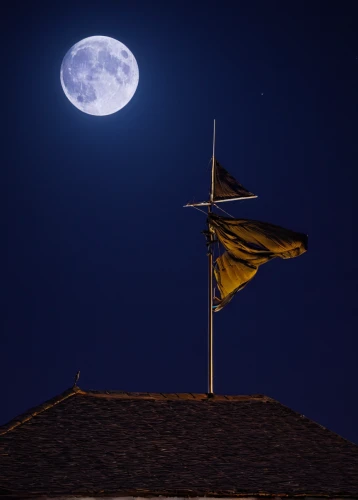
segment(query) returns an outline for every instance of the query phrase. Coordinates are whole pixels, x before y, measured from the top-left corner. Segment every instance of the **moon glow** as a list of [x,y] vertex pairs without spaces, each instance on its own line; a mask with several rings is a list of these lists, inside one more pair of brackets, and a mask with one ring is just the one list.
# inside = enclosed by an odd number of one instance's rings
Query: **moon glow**
[[74,45],[66,54],[61,65],[60,78],[63,91],[72,104],[80,110],[91,115],[102,116],[114,113],[123,108],[132,98],[138,85],[139,73],[137,62],[131,51],[122,43],[112,38],[104,36],[93,36],[84,39]]

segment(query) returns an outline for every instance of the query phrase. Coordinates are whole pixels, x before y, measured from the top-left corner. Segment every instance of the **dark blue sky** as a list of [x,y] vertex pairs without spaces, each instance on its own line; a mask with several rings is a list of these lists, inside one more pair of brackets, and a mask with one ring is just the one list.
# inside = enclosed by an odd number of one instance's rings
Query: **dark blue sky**
[[[7,270],[3,290],[7,298],[0,344],[1,423],[70,387],[77,369],[82,370],[79,385],[85,388],[159,392],[206,392],[207,324],[207,262],[204,236],[205,216],[194,210],[181,208],[188,200],[205,198],[209,180],[213,117],[217,120],[217,158],[243,185],[260,196],[255,200],[224,205],[233,215],[271,222],[309,235],[309,251],[301,257],[287,261],[275,260],[260,268],[257,276],[215,319],[215,392],[227,394],[265,393],[349,439],[358,442],[357,363],[357,304],[358,268],[355,254],[357,205],[358,125],[358,65],[357,12],[355,2],[336,2],[333,9],[324,2],[189,2],[105,1],[15,5],[2,23],[10,45],[3,77],[6,133],[3,137],[2,194],[8,205],[6,236]],[[140,74],[139,86],[133,100],[120,112],[103,118],[82,114],[64,97],[59,76],[62,59],[73,43],[96,34],[111,36],[125,43],[137,58]]]

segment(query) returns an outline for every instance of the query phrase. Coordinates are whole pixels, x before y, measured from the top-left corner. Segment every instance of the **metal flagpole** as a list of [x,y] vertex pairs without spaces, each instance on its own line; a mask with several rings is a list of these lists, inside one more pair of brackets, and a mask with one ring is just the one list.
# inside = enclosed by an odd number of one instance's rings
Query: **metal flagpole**
[[[208,394],[214,394],[213,381],[213,306],[213,242],[214,238],[211,229],[209,221],[208,223],[208,239],[209,243],[208,247],[208,289],[209,287],[208,296]],[[214,118],[213,143],[212,170],[211,175],[211,183],[210,202],[208,206],[208,214],[212,213],[212,208],[214,193],[214,179],[215,157],[215,140],[216,124]]]

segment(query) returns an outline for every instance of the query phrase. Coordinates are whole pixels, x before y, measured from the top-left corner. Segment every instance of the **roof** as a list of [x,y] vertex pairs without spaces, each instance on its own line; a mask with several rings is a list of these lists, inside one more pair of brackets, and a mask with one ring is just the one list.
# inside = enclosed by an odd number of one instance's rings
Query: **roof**
[[86,391],[74,387],[53,399],[0,427],[0,496],[24,497],[44,495],[53,496],[75,495],[158,496],[305,496],[358,497],[358,447],[339,436],[266,396],[209,396],[205,394],[164,394]]

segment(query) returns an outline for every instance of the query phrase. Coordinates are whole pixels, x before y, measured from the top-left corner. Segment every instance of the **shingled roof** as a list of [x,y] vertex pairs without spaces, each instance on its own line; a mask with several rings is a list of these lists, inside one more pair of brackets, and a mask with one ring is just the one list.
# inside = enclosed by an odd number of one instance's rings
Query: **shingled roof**
[[299,496],[358,497],[358,447],[319,425],[268,397],[258,395],[250,396],[219,396],[209,397],[205,394],[162,394],[84,391],[76,387],[0,427],[0,498],[26,498],[44,496],[61,497],[73,495],[82,496],[219,496],[224,497]]

